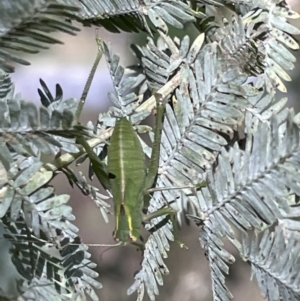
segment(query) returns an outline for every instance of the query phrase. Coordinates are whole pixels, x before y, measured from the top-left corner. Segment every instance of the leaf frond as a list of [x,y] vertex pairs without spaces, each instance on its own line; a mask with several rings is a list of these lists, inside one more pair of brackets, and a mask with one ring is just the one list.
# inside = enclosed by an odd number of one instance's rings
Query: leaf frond
[[255,276],[263,297],[273,301],[281,299],[286,300],[298,300],[300,293],[298,284],[299,282],[299,251],[300,247],[299,240],[299,236],[295,236],[293,232],[286,232],[283,227],[277,226],[274,231],[265,230],[260,237],[254,235],[250,238],[244,235],[242,242],[243,249],[242,258],[251,265],[251,279]]
[[16,52],[36,53],[44,49],[48,49],[47,44],[54,44],[61,43],[60,41],[48,35],[55,31],[59,31],[71,34],[79,30],[67,22],[62,16],[66,18],[79,9],[76,5],[58,4],[57,1],[48,1],[46,2],[37,0],[31,1],[17,0],[19,1],[3,1],[2,8],[0,14],[1,25],[0,38],[0,68],[8,72],[13,72],[14,68],[7,63],[11,61],[26,65],[30,64],[26,60],[22,59]]
[[[183,28],[184,23],[195,21],[195,14],[188,4],[183,1],[172,0],[162,1],[148,1],[130,0],[114,1],[104,0],[100,2],[90,1],[80,1],[81,8],[80,12],[75,15],[82,20],[84,24],[92,24],[102,26],[108,30],[114,32],[120,32],[120,30],[132,32],[136,32],[142,29],[147,30],[151,35],[151,26],[167,32],[168,28],[167,23],[177,28]],[[199,11],[196,17],[204,16],[204,14]],[[149,25],[149,18],[151,22]]]

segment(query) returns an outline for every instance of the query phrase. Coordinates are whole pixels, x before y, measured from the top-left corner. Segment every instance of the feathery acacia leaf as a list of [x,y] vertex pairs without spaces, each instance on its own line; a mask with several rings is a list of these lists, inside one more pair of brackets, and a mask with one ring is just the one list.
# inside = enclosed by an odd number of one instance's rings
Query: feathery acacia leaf
[[[90,1],[78,1],[82,9],[75,15],[86,24],[100,25],[112,32],[126,31],[135,32],[141,29],[144,29],[151,33],[150,27],[155,27],[166,32],[168,31],[167,23],[177,28],[183,28],[184,23],[195,21],[195,16],[189,5],[181,1],[174,0],[160,1],[146,0],[148,1],[130,0],[115,1],[104,0],[100,2]],[[148,16],[152,24],[148,24],[147,16]],[[198,16],[205,16],[199,13]]]
[[[80,240],[77,235],[78,229],[70,222],[75,219],[71,212],[72,208],[66,204],[70,198],[67,194],[58,196],[54,195],[52,186],[46,186],[53,176],[53,172],[39,172],[42,163],[38,162],[25,169],[13,179],[8,178],[7,184],[3,186],[2,190],[6,189],[1,202],[1,213],[2,221],[5,226],[5,232],[4,237],[11,242],[12,261],[20,274],[26,279],[31,281],[35,278],[46,278],[51,281],[55,280],[51,285],[59,292],[70,292],[76,293],[79,279],[82,283],[80,290],[86,290],[94,296],[93,300],[98,300],[90,285],[100,289],[101,285],[93,279],[99,275],[90,269],[96,266],[87,259],[91,256],[86,252],[87,247],[81,244]],[[78,244],[70,249],[68,242]],[[57,253],[57,248],[61,250]],[[4,212],[5,208],[8,213]],[[58,237],[56,233],[60,233]]]
[[44,1],[36,0],[32,1],[22,0],[14,1],[0,0],[0,68],[7,72],[11,72],[15,69],[6,63],[12,61],[22,64],[28,65],[28,62],[11,51],[20,51],[33,54],[38,52],[42,49],[47,49],[47,44],[62,43],[54,38],[49,36],[49,32],[60,31],[72,34],[79,30],[64,20],[78,9],[77,5],[74,2],[73,5],[59,4],[58,1]]
[[[253,235],[251,239],[245,235],[243,237],[242,243],[243,249],[242,256],[243,260],[247,261],[251,266],[251,278],[255,276],[262,294],[264,298],[267,298],[272,301],[287,300],[298,300],[300,295],[299,286],[299,253],[300,247],[299,240],[299,236],[295,236],[293,232],[287,232],[281,226],[277,226],[274,231],[265,230],[259,239],[257,235]],[[288,269],[288,273],[284,272]]]
[[[73,99],[63,100],[61,89],[57,87],[57,95],[55,100],[52,96],[44,82],[41,82],[46,94],[49,98],[49,101],[40,90],[41,100],[47,107],[43,106],[38,109],[33,103],[29,103],[22,100],[19,95],[14,96],[9,94],[6,98],[1,99],[0,104],[1,127],[0,132],[0,139],[2,152],[6,154],[10,152],[9,148],[12,148],[16,153],[27,156],[33,155],[37,156],[40,152],[47,154],[56,154],[59,149],[74,153],[79,152],[74,139],[79,136],[90,136],[90,133],[83,127],[79,125],[73,125],[74,115],[77,105],[77,100]],[[2,82],[4,93],[9,93],[10,85],[6,84],[7,80]],[[12,160],[7,156],[8,163]]]
[[[258,87],[265,83],[268,91],[272,91],[275,87],[282,92],[286,92],[286,88],[281,79],[289,82],[291,79],[284,69],[289,70],[294,68],[295,57],[290,52],[287,48],[294,50],[299,49],[299,45],[291,36],[300,34],[300,30],[287,22],[289,18],[295,19],[300,17],[300,15],[293,11],[286,5],[278,6],[273,10],[269,12],[270,6],[267,4],[263,4],[265,9],[255,9],[251,11],[243,17],[243,22],[247,25],[246,30],[252,29],[252,30],[253,35],[257,36],[256,41],[258,46],[266,56],[265,62],[266,67],[264,72],[257,84]],[[259,27],[255,30],[253,30],[257,25]]]

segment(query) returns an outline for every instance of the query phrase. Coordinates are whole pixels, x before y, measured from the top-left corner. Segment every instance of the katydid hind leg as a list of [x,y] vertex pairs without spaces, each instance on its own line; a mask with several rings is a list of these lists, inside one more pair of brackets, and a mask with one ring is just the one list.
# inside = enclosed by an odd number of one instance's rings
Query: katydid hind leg
[[98,46],[98,50],[97,55],[89,75],[83,90],[77,109],[75,113],[74,124],[78,124],[80,116],[82,111],[89,91],[95,74],[96,70],[104,52],[104,44],[100,37],[96,36],[96,41]]
[[[153,143],[152,150],[148,172],[145,183],[145,188],[144,207],[146,204],[148,208],[150,199],[149,194],[145,193],[151,188],[152,188],[157,176],[159,165],[160,152],[160,148],[162,132],[163,125],[164,111],[165,107],[163,103],[163,99],[159,98],[158,94],[156,98],[157,102],[157,110],[155,126],[154,139]],[[178,226],[176,217],[177,211],[170,206],[166,206],[161,208],[154,212],[147,214],[142,221],[146,222],[152,219],[163,215],[167,215],[165,220],[163,219],[162,223],[165,221],[165,223],[170,219],[173,225],[174,233],[174,238],[177,243],[182,247],[187,247],[177,239],[177,232]],[[165,224],[159,224],[152,228],[153,232],[154,232]]]
[[[110,188],[109,176],[110,177],[106,164],[103,163],[94,152],[87,142],[84,137],[78,137],[77,142],[83,146],[89,157],[94,171],[98,179],[106,190]],[[76,124],[79,122],[79,119],[89,91],[98,65],[104,52],[104,44],[100,37],[96,37],[96,41],[98,46],[98,51],[97,56],[91,70],[83,91],[75,114],[73,123]]]
[[152,187],[156,179],[159,166],[160,150],[161,138],[163,125],[163,121],[165,105],[163,104],[163,100],[157,96],[157,109],[154,134],[154,139],[152,147],[152,152],[149,164],[148,172],[146,177],[145,186],[145,191],[146,191]]

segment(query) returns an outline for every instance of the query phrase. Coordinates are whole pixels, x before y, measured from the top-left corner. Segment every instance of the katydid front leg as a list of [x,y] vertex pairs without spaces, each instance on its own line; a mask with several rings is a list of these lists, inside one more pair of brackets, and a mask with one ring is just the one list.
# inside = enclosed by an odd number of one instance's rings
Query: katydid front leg
[[100,159],[94,152],[87,142],[84,137],[78,137],[77,140],[84,148],[88,155],[94,172],[99,181],[103,186],[106,190],[111,188],[110,177],[106,164],[101,161]]

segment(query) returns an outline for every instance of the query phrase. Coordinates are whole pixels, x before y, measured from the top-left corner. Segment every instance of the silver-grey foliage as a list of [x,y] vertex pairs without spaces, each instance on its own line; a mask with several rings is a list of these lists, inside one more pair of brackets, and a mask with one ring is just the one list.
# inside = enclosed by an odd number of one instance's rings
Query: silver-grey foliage
[[[78,236],[78,229],[71,223],[75,218],[68,203],[69,195],[57,195],[49,182],[62,171],[72,185],[76,184],[84,195],[89,195],[107,222],[110,209],[107,199],[111,196],[109,190],[105,196],[88,181],[82,172],[75,173],[69,165],[74,162],[79,164],[88,158],[78,139],[85,139],[104,163],[106,159],[105,145],[111,134],[117,117],[127,116],[138,132],[149,132],[149,138],[153,141],[151,128],[139,124],[155,110],[155,93],[170,101],[166,106],[162,137],[159,169],[156,186],[166,190],[156,191],[151,197],[148,212],[152,212],[167,204],[178,210],[177,219],[180,224],[188,218],[199,226],[199,240],[210,266],[213,301],[230,300],[234,297],[226,285],[226,275],[236,258],[224,248],[224,239],[229,240],[237,249],[241,257],[250,264],[263,296],[271,301],[300,300],[299,268],[300,232],[298,199],[300,195],[300,150],[299,137],[300,115],[295,115],[292,109],[286,108],[287,98],[277,98],[277,91],[286,92],[284,81],[291,81],[288,71],[294,68],[295,58],[291,51],[300,48],[293,36],[300,33],[288,20],[300,18],[283,0],[121,0],[82,1],[66,0],[0,0],[0,218],[5,231],[3,238],[11,242],[10,256],[21,277],[18,281],[19,300],[84,300],[88,294],[94,300],[98,300],[95,289],[101,288],[88,249]],[[81,126],[76,119],[78,103],[77,99],[64,100],[62,88],[57,84],[54,97],[42,79],[39,91],[42,107],[23,101],[21,95],[16,95],[8,72],[13,72],[10,62],[28,64],[17,55],[21,52],[35,53],[46,48],[48,44],[59,43],[52,35],[52,31],[62,31],[73,34],[78,30],[68,20],[76,20],[87,26],[100,25],[113,32],[145,30],[149,37],[145,46],[132,45],[137,61],[136,65],[125,68],[119,64],[119,58],[104,41],[103,50],[115,90],[108,95],[113,105],[106,112],[100,114],[96,125]],[[141,268],[127,294],[137,293],[137,300],[143,300],[145,291],[153,301],[169,271],[164,261],[174,236],[172,223],[164,217],[157,217],[144,226],[151,233],[145,244]],[[187,34],[180,39],[169,35],[169,25],[181,30],[189,23],[197,33],[196,37]],[[151,147],[141,140],[145,155],[151,157]],[[52,161],[44,164],[42,154],[52,155]],[[199,182],[206,180],[208,186],[199,188]],[[90,167],[89,178],[95,174]]]

